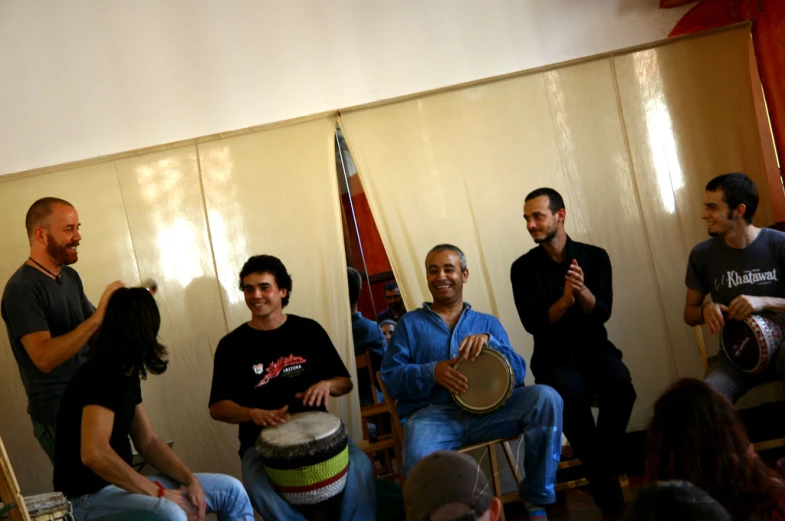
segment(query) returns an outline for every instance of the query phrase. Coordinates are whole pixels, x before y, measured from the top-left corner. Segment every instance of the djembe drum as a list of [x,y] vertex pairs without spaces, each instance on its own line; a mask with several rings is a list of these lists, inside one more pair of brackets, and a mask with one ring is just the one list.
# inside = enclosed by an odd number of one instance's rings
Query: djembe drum
[[742,320],[727,320],[721,334],[721,346],[732,363],[739,369],[747,373],[758,374],[765,371],[775,356],[785,337],[785,316],[771,313],[753,314]]
[[73,512],[70,504],[62,493],[56,492],[52,493],[46,493],[23,498],[32,521],[73,521]]
[[454,401],[464,410],[477,414],[485,414],[497,410],[508,400],[514,389],[514,372],[508,360],[498,351],[485,347],[473,362],[463,359],[454,368],[464,375],[469,381],[468,391],[460,395],[452,394]]
[[291,414],[286,423],[264,428],[258,438],[256,444],[256,449],[261,456],[264,469],[269,479],[283,499],[295,506],[317,505],[339,495],[345,487],[349,463],[348,436],[345,426],[337,416],[324,412],[314,411]]

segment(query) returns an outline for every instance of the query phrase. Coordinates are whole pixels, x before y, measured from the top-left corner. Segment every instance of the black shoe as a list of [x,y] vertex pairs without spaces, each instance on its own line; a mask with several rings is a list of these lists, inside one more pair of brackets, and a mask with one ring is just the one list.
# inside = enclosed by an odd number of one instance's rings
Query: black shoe
[[626,506],[620,484],[618,478],[614,476],[610,478],[592,480],[590,483],[590,489],[595,503],[605,516],[618,515],[624,512]]

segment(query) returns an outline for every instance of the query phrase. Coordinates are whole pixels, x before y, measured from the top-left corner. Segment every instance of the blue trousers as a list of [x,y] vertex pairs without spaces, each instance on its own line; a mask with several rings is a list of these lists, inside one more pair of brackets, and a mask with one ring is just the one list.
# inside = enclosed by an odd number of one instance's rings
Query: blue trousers
[[717,358],[709,368],[704,378],[704,382],[723,395],[734,405],[743,395],[754,387],[772,381],[785,381],[785,351],[781,348],[776,358],[762,374],[752,374],[744,372],[731,363],[725,352],[721,348]]
[[496,438],[524,435],[524,462],[525,476],[520,486],[521,498],[536,504],[547,505],[555,502],[555,480],[561,452],[562,418],[563,406],[562,399],[554,389],[543,384],[516,388],[503,407],[489,414],[480,415],[467,412],[453,403],[428,405],[409,416],[404,427],[403,470],[405,475],[423,457],[440,450],[455,450],[464,446]]
[[[100,517],[132,511],[150,511],[159,516],[162,521],[187,521],[186,513],[182,508],[171,500],[132,493],[110,484],[97,492],[76,498],[69,499],[73,507],[75,521],[87,521]],[[254,521],[253,511],[248,497],[240,481],[228,475],[197,473],[196,476],[201,483],[204,490],[208,513],[217,513],[219,521]],[[172,489],[180,488],[179,484],[164,476],[153,476],[149,479],[160,482],[165,488]]]
[[[372,521],[376,519],[376,500],[375,477],[371,461],[353,442],[349,440],[349,467],[341,504],[341,511],[339,521]],[[242,460],[242,473],[243,483],[254,507],[264,520],[306,521],[304,515],[280,496],[273,485],[269,480],[263,467],[261,457],[253,446],[245,451]]]

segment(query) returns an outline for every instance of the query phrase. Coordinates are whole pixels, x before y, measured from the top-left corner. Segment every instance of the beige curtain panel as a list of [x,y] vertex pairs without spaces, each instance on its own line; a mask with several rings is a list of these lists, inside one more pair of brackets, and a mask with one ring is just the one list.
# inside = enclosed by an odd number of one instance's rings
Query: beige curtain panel
[[771,225],[772,217],[752,96],[748,59],[749,29],[744,27],[702,37],[679,40],[645,50],[631,52],[377,106],[345,111],[339,119],[408,308],[413,309],[429,298],[424,275],[424,255],[438,242],[454,243],[466,252],[470,273],[464,296],[476,309],[498,316],[510,335],[513,346],[529,361],[533,340],[522,328],[513,301],[509,277],[511,262],[535,245],[526,230],[521,211],[526,193],[541,186],[552,186],[566,197],[568,234],[574,239],[606,248],[613,264],[615,298],[613,315],[608,325],[610,338],[623,352],[639,395],[629,430],[645,428],[652,402],[677,376],[699,376],[702,370],[693,332],[681,319],[685,293],[684,276],[689,248],[707,237],[700,216],[704,184],[713,176],[730,171],[747,171],[763,190],[758,223]]
[[[327,117],[238,136],[110,161],[90,166],[0,182],[0,221],[6,236],[5,254],[0,257],[0,281],[3,285],[28,255],[29,247],[24,226],[24,215],[32,201],[49,194],[71,201],[79,212],[83,236],[77,269],[84,283],[86,293],[95,305],[107,283],[119,279],[133,286],[150,276],[160,283],[156,298],[162,314],[161,340],[169,349],[171,363],[167,372],[143,382],[143,397],[157,433],[164,439],[174,438],[174,448],[194,471],[223,472],[240,477],[237,427],[212,421],[207,409],[215,349],[222,336],[251,317],[236,278],[249,255],[267,253],[280,257],[294,277],[294,291],[287,311],[313,318],[324,326],[352,374],[354,367],[346,273],[334,152],[335,117]],[[25,495],[51,490],[51,466],[35,440],[26,407],[27,400],[4,328],[0,340],[0,432]],[[355,439],[360,439],[359,405],[355,392],[331,403],[330,409],[343,418]]]

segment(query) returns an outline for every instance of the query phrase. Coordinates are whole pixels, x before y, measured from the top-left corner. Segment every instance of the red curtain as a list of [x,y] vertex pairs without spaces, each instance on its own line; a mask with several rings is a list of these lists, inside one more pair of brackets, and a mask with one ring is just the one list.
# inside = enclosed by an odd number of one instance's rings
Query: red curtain
[[668,8],[680,6],[695,2],[695,0],[660,0],[659,8]]
[[704,0],[693,8],[678,22],[669,36],[677,36],[729,25],[740,22],[753,21],[752,32],[758,66],[769,111],[776,149],[781,162],[785,157],[785,0]]

